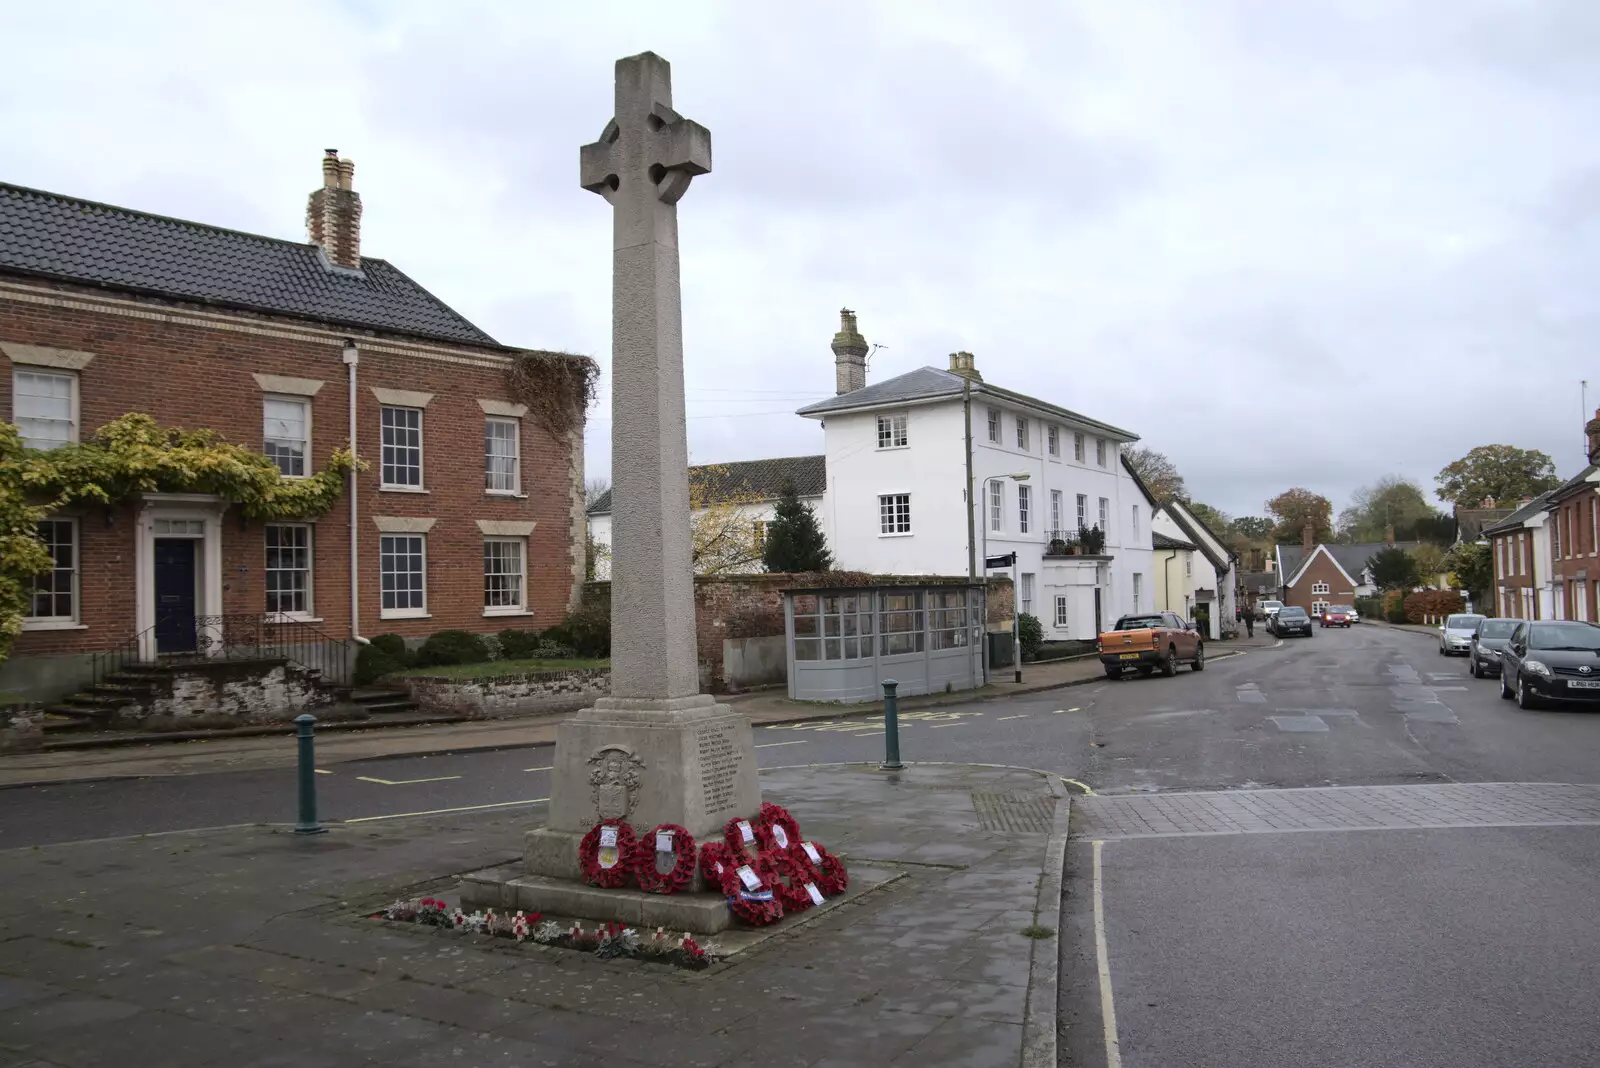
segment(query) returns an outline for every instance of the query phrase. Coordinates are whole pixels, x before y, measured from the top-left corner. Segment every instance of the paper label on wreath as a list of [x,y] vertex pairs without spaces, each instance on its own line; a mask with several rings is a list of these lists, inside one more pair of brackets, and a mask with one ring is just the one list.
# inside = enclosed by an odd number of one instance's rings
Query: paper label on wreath
[[755,836],[751,825],[748,821],[742,820],[738,822],[738,827],[741,833],[742,841],[747,843],[755,841]]
[[746,865],[738,868],[736,873],[744,884],[746,888],[753,890],[757,889],[761,884],[760,880],[755,874],[750,866]]
[[601,828],[599,843],[602,848],[607,847],[616,847],[618,840],[618,828],[615,826],[605,826]]
[[674,832],[670,831],[665,831],[656,833],[656,852],[669,853],[674,851]]
[[819,853],[812,843],[808,842],[803,842],[802,846],[806,854],[813,864],[822,865],[822,860]]
[[824,903],[823,896],[815,885],[810,882],[806,882],[804,886],[814,905],[820,905]]
[[614,846],[602,846],[598,852],[598,862],[603,869],[611,869],[617,865],[619,858],[619,850]]
[[779,848],[784,849],[789,849],[789,842],[784,828],[780,825],[774,825],[772,831],[774,839]]
[[773,892],[769,890],[753,892],[741,891],[739,893],[739,899],[747,901],[760,901],[765,902],[774,900],[774,896]]
[[719,876],[725,871],[723,864],[719,861],[713,861],[716,874]]

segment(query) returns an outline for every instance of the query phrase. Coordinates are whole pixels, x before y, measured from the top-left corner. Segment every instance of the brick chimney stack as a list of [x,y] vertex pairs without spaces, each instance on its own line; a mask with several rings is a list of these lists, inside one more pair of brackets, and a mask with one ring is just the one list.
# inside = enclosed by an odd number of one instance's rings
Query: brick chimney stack
[[836,394],[841,395],[863,388],[866,384],[866,357],[869,351],[869,346],[858,330],[856,313],[847,308],[841,310],[841,326],[831,345],[836,364]]
[[948,371],[977,382],[983,382],[981,374],[976,368],[974,356],[971,352],[962,351],[950,354]]
[[1314,524],[1307,522],[1302,529],[1302,548],[1308,553],[1315,547],[1315,531]]
[[1595,417],[1585,424],[1585,430],[1587,441],[1587,457],[1589,465],[1600,464],[1600,410],[1596,410]]
[[353,161],[339,158],[337,149],[326,149],[322,164],[323,186],[310,195],[307,211],[307,226],[311,242],[321,247],[330,263],[340,268],[361,269],[360,237],[361,199],[353,189]]

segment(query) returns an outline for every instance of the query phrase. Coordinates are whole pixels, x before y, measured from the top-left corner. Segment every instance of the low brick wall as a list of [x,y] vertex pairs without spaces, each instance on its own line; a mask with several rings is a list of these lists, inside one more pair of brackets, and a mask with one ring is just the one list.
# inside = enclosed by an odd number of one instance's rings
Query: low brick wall
[[610,670],[605,668],[508,675],[481,678],[409,677],[400,680],[424,713],[461,715],[473,718],[501,718],[570,711],[586,707],[596,698],[609,694]]

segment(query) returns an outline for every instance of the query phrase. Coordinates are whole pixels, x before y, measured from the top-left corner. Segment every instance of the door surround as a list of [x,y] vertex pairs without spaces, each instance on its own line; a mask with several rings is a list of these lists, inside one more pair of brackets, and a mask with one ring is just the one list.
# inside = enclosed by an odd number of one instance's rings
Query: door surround
[[[214,494],[144,493],[138,500],[135,524],[135,628],[139,638],[140,660],[155,661],[157,652],[154,629],[156,617],[154,569],[155,538],[189,538],[198,541],[196,617],[222,615],[222,556],[221,551],[222,517],[228,503]],[[161,523],[162,530],[158,533],[158,521],[178,521],[182,529],[170,522]]]

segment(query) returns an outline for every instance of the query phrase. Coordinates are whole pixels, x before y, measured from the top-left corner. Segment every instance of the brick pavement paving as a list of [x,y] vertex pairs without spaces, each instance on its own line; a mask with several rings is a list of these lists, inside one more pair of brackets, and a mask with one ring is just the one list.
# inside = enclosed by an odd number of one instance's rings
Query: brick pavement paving
[[1457,783],[1441,784],[1174,793],[1131,796],[1091,796],[1077,799],[1073,806],[1073,837],[1108,839],[1173,836],[1343,830],[1510,826],[1600,825],[1600,786],[1535,783]]

